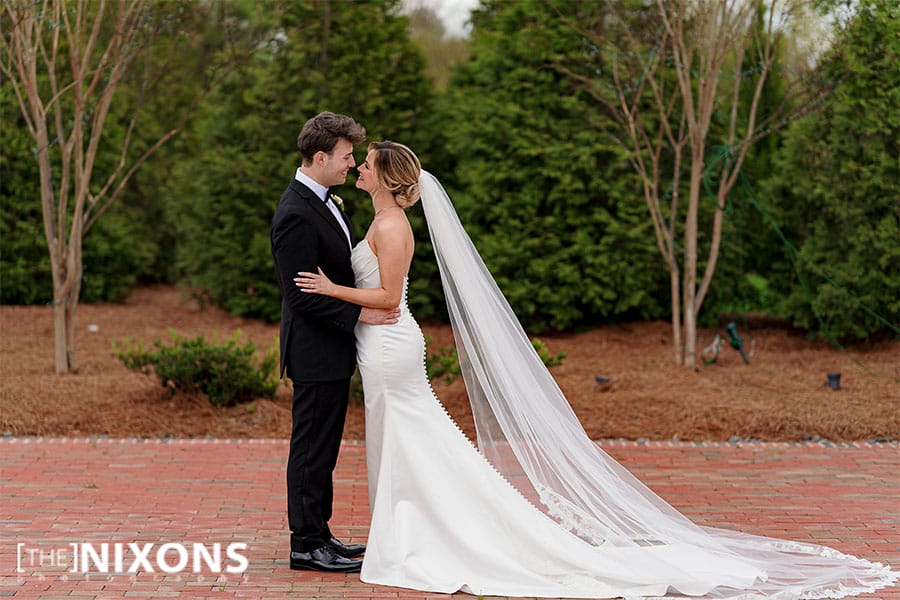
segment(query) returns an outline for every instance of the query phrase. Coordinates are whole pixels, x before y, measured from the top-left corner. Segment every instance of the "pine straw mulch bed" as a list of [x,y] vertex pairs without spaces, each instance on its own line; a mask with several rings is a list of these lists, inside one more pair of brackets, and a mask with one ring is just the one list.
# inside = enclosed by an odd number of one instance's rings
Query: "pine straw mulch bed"
[[[550,370],[592,438],[708,440],[751,439],[786,441],[820,438],[837,442],[900,438],[900,341],[883,342],[842,352],[825,343],[806,340],[800,333],[776,327],[751,330],[753,353],[748,367],[727,343],[715,364],[696,372],[673,366],[670,326],[662,321],[604,326],[585,333],[539,336],[553,353],[566,352],[563,364]],[[0,435],[143,437],[288,438],[290,430],[290,388],[282,385],[274,398],[217,410],[201,395],[170,394],[157,380],[125,368],[115,356],[113,345],[133,338],[148,345],[155,339],[170,340],[169,330],[190,338],[202,333],[208,339],[228,339],[237,329],[261,348],[277,343],[277,326],[231,316],[216,308],[199,306],[175,288],[158,286],[135,289],[125,304],[81,305],[78,310],[77,373],[58,376],[53,374],[53,321],[49,307],[0,306]],[[474,433],[462,380],[448,384],[437,378],[432,387],[468,436]],[[347,420],[345,439],[364,439],[364,411],[361,403],[352,403]],[[453,344],[449,325],[423,324],[423,331],[433,338],[432,350]],[[832,391],[825,385],[828,372],[842,372],[840,391]],[[594,380],[599,373],[611,379],[601,387]],[[714,332],[703,331],[700,339],[708,344]]]

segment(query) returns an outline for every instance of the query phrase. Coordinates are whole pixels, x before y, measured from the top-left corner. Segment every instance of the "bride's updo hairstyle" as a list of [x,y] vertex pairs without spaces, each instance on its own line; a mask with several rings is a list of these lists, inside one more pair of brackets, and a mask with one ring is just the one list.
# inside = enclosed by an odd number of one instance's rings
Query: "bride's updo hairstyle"
[[421,170],[421,164],[416,155],[405,145],[389,141],[372,142],[368,147],[369,151],[375,150],[374,169],[379,188],[387,190],[393,194],[398,205],[405,209],[411,207],[419,200],[420,194],[418,182]]

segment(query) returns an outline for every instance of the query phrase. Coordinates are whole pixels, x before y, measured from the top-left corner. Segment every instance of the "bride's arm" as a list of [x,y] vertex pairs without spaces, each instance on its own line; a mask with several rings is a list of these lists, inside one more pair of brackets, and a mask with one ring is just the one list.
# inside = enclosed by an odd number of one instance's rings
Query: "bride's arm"
[[296,284],[303,292],[326,295],[365,307],[386,309],[395,308],[399,305],[402,296],[405,276],[409,269],[413,252],[413,243],[411,231],[405,219],[391,219],[379,223],[371,230],[373,251],[377,248],[377,257],[382,286],[377,288],[358,288],[336,285],[318,268],[318,273],[300,272],[294,280]]

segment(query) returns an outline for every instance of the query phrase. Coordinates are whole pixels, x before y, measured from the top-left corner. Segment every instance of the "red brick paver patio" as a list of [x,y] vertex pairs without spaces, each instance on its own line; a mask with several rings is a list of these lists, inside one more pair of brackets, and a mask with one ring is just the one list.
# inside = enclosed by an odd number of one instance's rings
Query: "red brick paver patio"
[[[319,599],[472,598],[463,594],[429,594],[362,584],[356,575],[326,575],[288,570],[284,480],[287,442],[266,440],[144,440],[0,438],[0,596],[19,598],[314,598]],[[669,443],[601,442],[603,447],[662,496],[698,523],[818,543],[900,568],[900,448],[897,444]],[[85,543],[97,549],[105,542],[113,549],[135,543],[152,557],[163,544],[222,546],[222,567],[240,564],[225,554],[229,544],[247,544],[236,553],[249,561],[244,573],[216,573],[206,564],[195,574],[190,564],[179,572],[156,571],[118,574],[69,572],[72,568],[71,546]],[[369,520],[363,443],[344,442],[336,479],[334,533],[348,542],[365,542]],[[860,597],[876,599],[900,598],[897,587]],[[169,547],[162,564],[177,567],[179,552]],[[133,561],[133,554],[125,554],[123,572]]]

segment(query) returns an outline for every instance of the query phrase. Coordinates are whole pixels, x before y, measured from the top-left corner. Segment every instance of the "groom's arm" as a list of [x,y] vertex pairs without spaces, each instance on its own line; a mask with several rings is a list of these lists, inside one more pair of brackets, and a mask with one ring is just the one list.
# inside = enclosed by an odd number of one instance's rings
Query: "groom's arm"
[[359,322],[374,325],[389,325],[399,322],[400,308],[388,309],[380,309],[363,307],[359,316]]

